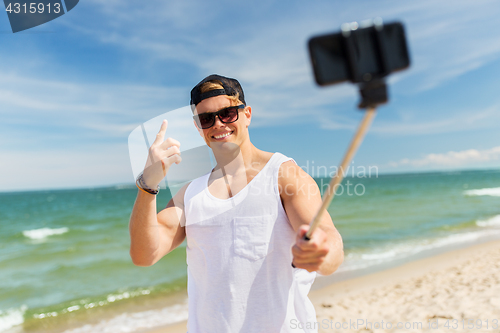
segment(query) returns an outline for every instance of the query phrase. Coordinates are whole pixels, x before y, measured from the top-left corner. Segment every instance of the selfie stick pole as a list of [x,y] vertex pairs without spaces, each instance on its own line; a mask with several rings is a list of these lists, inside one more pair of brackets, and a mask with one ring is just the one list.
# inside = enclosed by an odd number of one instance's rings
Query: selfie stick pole
[[326,191],[323,197],[323,201],[321,206],[310,225],[310,227],[305,236],[306,241],[310,239],[314,231],[319,224],[322,214],[328,207],[334,196],[338,186],[342,182],[344,173],[355,154],[371,124],[376,113],[375,107],[369,107],[366,111],[364,117],[359,126],[341,163],[340,167],[332,178]]
[[332,178],[326,191],[323,196],[322,204],[311,223],[309,228],[304,237],[305,240],[310,240],[312,234],[319,224],[321,219],[322,214],[326,211],[335,194],[336,189],[341,183],[346,169],[354,156],[370,126],[376,114],[376,106],[387,102],[388,98],[387,93],[387,86],[383,80],[375,80],[371,82],[360,86],[360,94],[362,98],[359,108],[366,109],[364,117],[359,126],[341,163],[340,167]]

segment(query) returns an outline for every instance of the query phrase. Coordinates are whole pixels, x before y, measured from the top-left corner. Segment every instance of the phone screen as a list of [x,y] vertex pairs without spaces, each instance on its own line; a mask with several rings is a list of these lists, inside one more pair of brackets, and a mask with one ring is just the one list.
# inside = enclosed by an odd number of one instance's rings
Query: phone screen
[[406,68],[410,66],[409,53],[407,47],[405,35],[403,26],[399,23],[395,23],[390,25],[384,26],[384,36],[383,40],[385,44],[387,63],[388,63],[390,72],[401,70]]
[[317,83],[321,85],[337,83],[349,80],[349,74],[348,65],[344,51],[342,39],[340,34],[332,34],[313,38],[309,42],[309,47],[314,73]]

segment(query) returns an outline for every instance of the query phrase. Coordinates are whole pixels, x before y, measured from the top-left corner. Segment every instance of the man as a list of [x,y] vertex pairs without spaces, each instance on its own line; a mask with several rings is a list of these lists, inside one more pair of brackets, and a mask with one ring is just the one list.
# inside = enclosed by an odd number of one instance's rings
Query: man
[[[304,324],[293,326],[310,327],[316,320],[314,308],[307,295],[317,272],[325,276],[333,273],[343,261],[342,240],[328,213],[324,212],[319,228],[315,230],[309,242],[303,239],[310,223],[321,204],[320,192],[315,181],[289,158],[279,153],[261,151],[251,143],[248,130],[252,116],[252,108],[246,104],[242,88],[237,80],[211,74],[190,91],[195,125],[216,158],[217,166],[210,172],[182,188],[161,212],[156,214],[155,190],[172,164],[181,162],[179,142],[171,138],[164,140],[167,123],[163,122],[155,141],[151,146],[148,160],[153,162],[147,166],[137,182],[139,191],[130,220],[131,246],[130,252],[133,262],[140,266],[152,265],[187,239],[188,286],[189,308],[188,331],[192,333],[203,332],[226,333],[245,332],[298,332],[291,329],[291,322]],[[301,332],[316,332],[317,329],[305,329]]]

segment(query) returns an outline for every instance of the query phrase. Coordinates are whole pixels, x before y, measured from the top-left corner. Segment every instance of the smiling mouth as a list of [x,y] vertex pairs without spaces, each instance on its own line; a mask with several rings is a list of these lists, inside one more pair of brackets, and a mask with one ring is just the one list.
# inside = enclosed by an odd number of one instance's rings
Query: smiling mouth
[[217,139],[219,139],[217,140],[225,138],[227,137],[233,133],[235,131],[230,131],[232,132],[229,132],[222,134],[214,136],[212,136],[212,138]]

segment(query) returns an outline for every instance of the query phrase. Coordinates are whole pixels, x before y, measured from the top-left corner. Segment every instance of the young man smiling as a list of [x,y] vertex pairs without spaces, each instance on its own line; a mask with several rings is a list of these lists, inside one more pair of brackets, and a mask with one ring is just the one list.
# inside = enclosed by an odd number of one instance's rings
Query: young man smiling
[[[309,224],[321,203],[320,193],[315,181],[289,158],[281,154],[262,151],[251,143],[248,129],[252,118],[252,108],[246,104],[242,88],[237,80],[211,74],[190,91],[195,125],[216,158],[217,164],[213,170],[182,188],[162,211],[156,213],[155,190],[173,163],[181,163],[179,143],[173,138],[163,139],[168,124],[164,121],[155,141],[151,146],[148,159],[155,162],[147,166],[137,182],[139,191],[130,220],[131,247],[130,252],[133,262],[141,266],[152,265],[187,239],[187,248],[189,311],[188,332],[246,332],[298,332],[290,326],[293,320],[304,323],[316,321],[314,308],[307,296],[316,274],[329,275],[337,269],[343,260],[342,240],[329,215],[324,213],[320,226],[308,241],[303,239]],[[303,332],[316,332],[316,329],[304,329]]]

